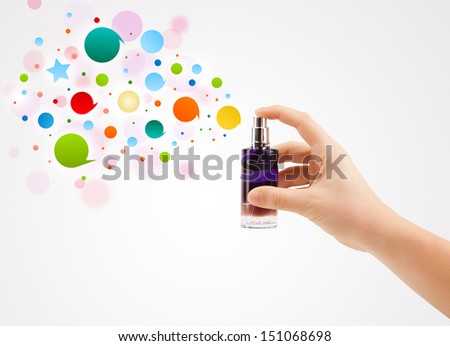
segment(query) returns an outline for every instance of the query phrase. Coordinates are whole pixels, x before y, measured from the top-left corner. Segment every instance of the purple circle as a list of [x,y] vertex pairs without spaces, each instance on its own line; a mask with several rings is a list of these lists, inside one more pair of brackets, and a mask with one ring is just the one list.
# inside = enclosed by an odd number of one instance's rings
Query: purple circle
[[122,40],[126,42],[135,40],[139,37],[142,31],[143,25],[142,21],[138,14],[134,12],[130,11],[124,11],[117,14],[114,18],[112,22],[112,28],[121,36]]

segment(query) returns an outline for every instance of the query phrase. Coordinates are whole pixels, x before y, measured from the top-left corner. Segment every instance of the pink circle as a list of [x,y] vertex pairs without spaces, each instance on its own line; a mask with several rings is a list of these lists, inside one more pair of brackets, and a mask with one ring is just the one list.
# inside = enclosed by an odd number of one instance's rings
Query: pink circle
[[41,52],[35,51],[31,51],[26,54],[25,55],[23,59],[23,64],[25,68],[27,71],[32,73],[40,71],[44,66],[45,62],[44,57]]
[[84,188],[81,192],[82,199],[86,206],[93,209],[98,209],[104,207],[110,199],[110,192],[109,188],[105,182],[101,180],[89,180],[86,184]]
[[67,100],[65,96],[61,95],[57,97],[56,98],[57,102],[56,104],[58,107],[62,108],[67,105]]
[[42,1],[40,0],[27,0],[27,5],[28,3],[29,8],[33,9],[37,9],[41,7],[42,3]]
[[178,16],[174,18],[171,23],[171,27],[179,32],[184,32],[188,29],[189,25],[189,23],[186,17],[182,16]]
[[79,55],[79,49],[74,46],[70,46],[66,48],[64,54],[67,59],[72,61],[77,59]]
[[164,39],[164,45],[166,49],[172,50],[176,49],[180,47],[182,43],[182,36],[180,32],[176,30],[172,29],[168,29],[170,30],[165,31],[163,35]]
[[48,189],[50,185],[50,181],[48,176],[44,173],[40,171],[35,171],[28,176],[27,181],[27,186],[30,192],[34,193],[35,194],[41,194],[45,193]]
[[16,147],[14,147],[9,150],[9,154],[10,158],[11,158],[15,159],[19,157],[20,153],[20,150]]
[[122,63],[122,68],[127,70],[127,73],[132,74],[136,74],[140,72],[144,69],[146,64],[146,60],[144,55],[141,51],[133,50],[128,52],[122,57],[121,65]]
[[117,14],[114,18],[112,22],[112,28],[119,34],[123,41],[127,42],[132,41],[138,38],[142,32],[143,24],[141,19],[137,13],[130,11],[124,11]]
[[78,189],[83,189],[85,186],[85,181],[84,181],[81,179],[77,179],[75,182],[75,187]]
[[152,95],[147,93],[143,95],[143,101],[146,103],[150,103],[152,100]]

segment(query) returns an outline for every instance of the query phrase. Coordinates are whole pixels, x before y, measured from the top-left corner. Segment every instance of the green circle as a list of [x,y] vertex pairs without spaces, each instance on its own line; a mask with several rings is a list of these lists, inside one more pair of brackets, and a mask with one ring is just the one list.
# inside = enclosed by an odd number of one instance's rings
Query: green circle
[[82,76],[86,76],[86,72],[82,72]]
[[85,181],[86,180],[86,176],[82,176],[81,179],[81,180]]
[[181,73],[183,69],[181,64],[177,63],[175,63],[171,66],[171,70],[173,74],[177,75]]
[[71,119],[67,119],[67,122],[70,123],[71,123]]
[[109,81],[109,79],[107,75],[102,73],[97,75],[96,80],[97,85],[103,87],[107,85]]
[[214,88],[219,88],[221,87],[223,82],[222,82],[221,78],[217,77],[213,78],[211,83]]
[[29,78],[27,74],[21,74],[20,77],[20,81],[25,83],[26,82],[27,82]]
[[133,82],[132,80],[129,80],[128,83],[129,84],[131,85]]
[[170,154],[167,152],[162,152],[160,155],[160,160],[165,163],[169,161],[170,159]]

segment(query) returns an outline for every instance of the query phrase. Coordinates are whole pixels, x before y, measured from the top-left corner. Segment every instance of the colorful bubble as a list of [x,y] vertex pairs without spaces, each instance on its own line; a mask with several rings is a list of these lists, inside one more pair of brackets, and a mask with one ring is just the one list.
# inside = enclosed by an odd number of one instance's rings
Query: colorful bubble
[[62,108],[66,106],[67,102],[66,96],[60,95],[56,97],[53,102],[55,104],[59,107]]
[[133,147],[135,147],[137,144],[138,143],[136,138],[134,137],[129,137],[127,141],[128,146]]
[[35,171],[30,174],[27,179],[27,186],[28,190],[34,194],[41,194],[45,193],[49,189],[50,183],[50,182],[49,178],[47,174],[41,171]]
[[9,154],[10,158],[15,159],[19,157],[20,155],[20,150],[16,147],[14,147],[9,150]]
[[71,61],[76,60],[79,56],[79,51],[77,47],[73,46],[70,46],[66,48],[64,52],[64,56],[67,57],[65,58]]
[[172,64],[171,68],[171,72],[176,75],[180,74],[181,73],[183,69],[181,64],[177,63],[173,63],[175,64]]
[[189,25],[188,19],[186,17],[182,16],[178,16],[174,18],[171,23],[171,27],[179,32],[184,32],[188,29]]
[[27,4],[30,9],[38,9],[40,8],[42,4],[42,0],[27,0]]
[[29,119],[27,115],[24,115],[23,114],[22,119],[24,122],[28,121],[28,119]]
[[143,25],[142,21],[138,14],[134,12],[130,11],[122,11],[115,16],[112,22],[112,28],[119,34],[123,41],[127,42],[132,41],[139,37],[142,31]]
[[109,200],[111,195],[110,190],[108,186],[104,181],[100,180],[90,180],[85,182],[85,187],[81,191],[81,196],[82,200],[87,207],[94,209],[99,209],[105,206]]
[[145,82],[146,88],[152,91],[157,91],[161,89],[165,84],[165,82],[163,78],[159,73],[153,72],[146,76]]
[[231,97],[232,96],[228,93],[225,95],[226,99],[230,99]]
[[81,179],[77,179],[75,182],[75,187],[78,189],[83,189],[85,186],[85,181]]
[[156,59],[154,62],[155,66],[160,66],[161,64],[161,60],[160,59]]
[[241,122],[241,117],[240,113],[235,107],[231,106],[224,106],[218,111],[216,119],[220,127],[226,130],[231,130],[238,126]]
[[96,76],[96,81],[97,85],[103,87],[107,85],[109,81],[109,79],[107,75],[102,73]]
[[169,162],[171,157],[169,153],[167,152],[161,152],[159,156],[160,160],[160,161],[165,163]]
[[189,80],[189,85],[191,86],[195,86],[196,85],[196,81],[194,79],[190,79],[192,80]]
[[47,129],[53,126],[54,122],[54,118],[50,113],[44,112],[46,113],[42,113],[38,118],[38,124],[39,124],[41,128]]
[[155,139],[159,138],[165,134],[164,128],[161,122],[157,120],[151,120],[146,124],[145,131],[148,137]]
[[82,166],[95,160],[87,160],[89,153],[89,148],[88,144],[84,138],[77,134],[69,133],[59,138],[55,145],[54,152],[56,158],[59,163],[63,166],[69,168],[73,168]]
[[123,56],[121,61],[124,73],[136,74],[141,72],[145,69],[146,65],[146,61],[145,56],[141,51],[136,50],[132,50],[130,51],[129,51]]
[[164,41],[164,46],[166,49],[173,50],[177,49],[181,46],[182,42],[182,37],[181,33],[174,29],[169,29],[163,33]]
[[40,37],[36,37],[34,41],[37,46],[41,46],[43,43],[44,42],[42,38]]
[[91,95],[85,92],[79,92],[75,94],[74,94],[71,100],[71,106],[74,112],[81,115],[86,114],[93,110],[97,105],[97,103],[94,103],[93,99]]
[[101,63],[109,62],[115,58],[119,52],[120,48],[120,43],[123,42],[122,38],[113,30],[105,27],[101,27],[92,30],[87,36],[85,40],[85,50],[87,54],[93,61]]
[[199,107],[196,101],[192,98],[186,96],[178,99],[174,104],[173,108],[173,112],[176,118],[180,121],[185,122],[189,122],[200,116],[200,112]]
[[201,65],[198,64],[194,64],[192,67],[192,72],[195,74],[199,74],[202,72],[202,68]]
[[21,82],[25,82],[24,83],[28,81],[29,78],[27,74],[21,74],[19,78]]
[[94,125],[92,121],[88,120],[89,121],[85,121],[83,125],[83,128],[88,131],[92,130],[94,127]]
[[154,30],[149,30],[144,33],[141,38],[140,42],[142,47],[146,52],[151,54],[156,53],[161,50],[164,44],[164,39],[163,37],[158,31]]
[[223,83],[221,79],[222,78],[216,77],[214,78],[213,78],[211,83],[214,88],[219,88],[221,87]]
[[137,110],[140,104],[140,101],[139,96],[134,92],[129,90],[121,93],[118,99],[118,104],[120,109],[128,114]]
[[113,126],[109,126],[105,128],[104,133],[105,135],[108,139],[112,139],[116,137],[117,133],[117,129]]

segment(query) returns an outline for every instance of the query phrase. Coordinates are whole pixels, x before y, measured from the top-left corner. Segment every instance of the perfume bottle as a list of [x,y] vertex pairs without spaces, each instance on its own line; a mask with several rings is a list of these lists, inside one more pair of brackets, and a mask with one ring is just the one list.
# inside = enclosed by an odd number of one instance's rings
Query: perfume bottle
[[264,118],[255,117],[253,121],[252,136],[252,142],[251,147],[242,150],[242,156],[241,165],[242,169],[241,180],[241,227],[248,228],[275,228],[277,225],[277,210],[261,208],[250,204],[247,199],[248,193],[254,188],[267,185],[274,186],[278,186],[278,150],[270,148],[269,137],[269,129],[267,126],[267,120]]

